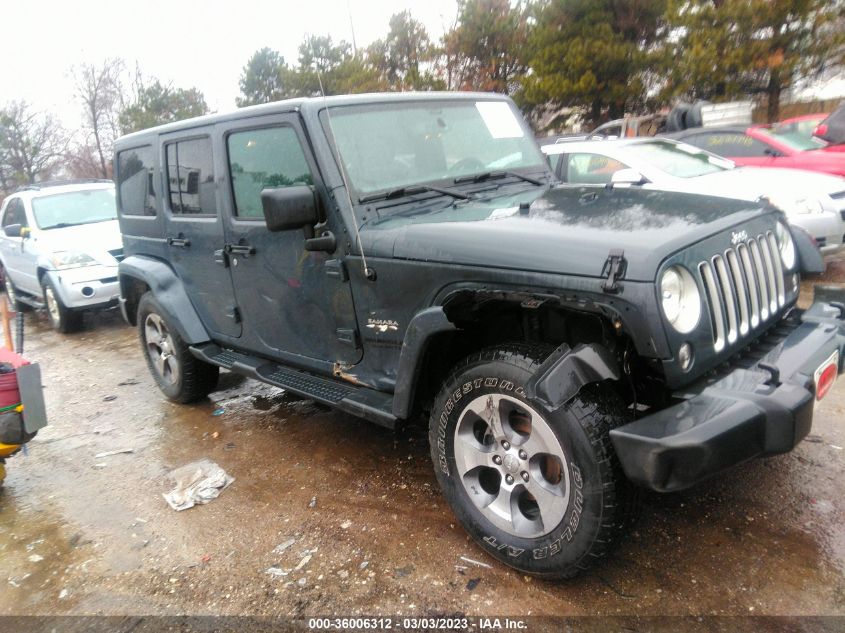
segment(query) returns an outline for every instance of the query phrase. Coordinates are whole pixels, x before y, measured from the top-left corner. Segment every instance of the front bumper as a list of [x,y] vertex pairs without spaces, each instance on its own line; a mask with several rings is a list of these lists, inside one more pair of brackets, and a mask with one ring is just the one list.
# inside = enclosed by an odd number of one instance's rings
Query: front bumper
[[[732,466],[755,457],[787,453],[810,432],[815,398],[814,371],[839,349],[839,375],[845,367],[845,312],[830,304],[818,302],[805,312],[795,311],[765,337],[770,345],[762,354],[753,346],[746,355],[735,360],[730,371],[705,379],[676,395],[682,402],[612,430],[610,436],[627,477],[636,484],[661,492],[681,490]],[[759,341],[757,346],[764,346],[767,341]]]
[[103,307],[109,305],[116,305],[120,292],[117,274],[117,266],[103,266],[99,265],[49,272],[61,300],[64,305],[72,309],[77,309]]

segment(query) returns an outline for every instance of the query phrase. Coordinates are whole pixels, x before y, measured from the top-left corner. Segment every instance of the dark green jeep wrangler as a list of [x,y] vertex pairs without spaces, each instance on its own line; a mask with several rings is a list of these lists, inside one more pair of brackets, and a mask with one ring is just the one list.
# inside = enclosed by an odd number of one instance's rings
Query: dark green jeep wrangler
[[765,204],[636,189],[559,187],[513,102],[496,94],[373,94],[280,102],[163,126],[124,137],[117,142],[115,163],[119,212],[126,257],[120,264],[121,303],[127,320],[137,326],[150,370],[167,397],[187,404],[214,391],[220,366],[388,426],[428,413],[432,462],[442,491],[461,523],[486,552],[521,571],[547,577],[569,577],[606,552],[637,505],[637,486],[665,492],[681,489],[746,459],[789,451],[809,432],[815,405],[842,370],[845,305],[818,303],[806,311],[795,309],[801,271],[817,271],[823,263],[809,237],[788,227],[781,212]]

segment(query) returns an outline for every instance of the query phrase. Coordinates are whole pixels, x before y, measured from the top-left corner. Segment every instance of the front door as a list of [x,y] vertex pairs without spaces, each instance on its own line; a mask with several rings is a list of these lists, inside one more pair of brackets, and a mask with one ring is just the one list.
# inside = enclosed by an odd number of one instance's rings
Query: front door
[[199,136],[193,131],[194,136],[187,138],[171,137],[164,141],[165,206],[167,219],[166,239],[170,262],[185,286],[188,296],[206,328],[214,334],[235,338],[241,335],[241,324],[230,273],[226,267],[220,265],[224,246],[224,233],[222,219],[218,209],[218,192],[215,178],[211,136]]
[[[305,235],[302,229],[269,232],[265,224],[261,199],[262,189],[308,184],[320,191],[322,184],[296,114],[264,117],[221,126],[219,136],[225,161],[220,167],[226,170],[229,181],[226,232],[229,265],[244,326],[242,344],[263,354],[297,362],[294,357],[319,361],[354,363],[361,357],[350,287],[339,253],[305,251]],[[338,234],[340,228],[332,225],[339,218],[329,218],[329,228]]]

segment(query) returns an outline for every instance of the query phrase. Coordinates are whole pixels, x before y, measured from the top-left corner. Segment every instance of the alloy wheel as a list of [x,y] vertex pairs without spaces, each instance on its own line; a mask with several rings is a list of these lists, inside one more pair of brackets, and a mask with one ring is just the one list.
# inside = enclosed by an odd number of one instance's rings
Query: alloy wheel
[[153,366],[161,379],[172,385],[179,381],[181,374],[180,364],[175,354],[175,348],[172,335],[161,317],[154,313],[149,313],[145,319],[144,332],[146,349]]
[[454,451],[458,475],[470,500],[490,522],[503,531],[520,538],[535,538],[548,533],[560,524],[569,504],[569,470],[565,453],[558,438],[544,418],[533,408],[508,395],[491,394],[475,398],[466,406],[455,428]]
[[52,288],[47,284],[44,288],[44,294],[46,306],[52,321],[55,324],[59,324],[61,320],[61,312],[59,306],[58,301]]

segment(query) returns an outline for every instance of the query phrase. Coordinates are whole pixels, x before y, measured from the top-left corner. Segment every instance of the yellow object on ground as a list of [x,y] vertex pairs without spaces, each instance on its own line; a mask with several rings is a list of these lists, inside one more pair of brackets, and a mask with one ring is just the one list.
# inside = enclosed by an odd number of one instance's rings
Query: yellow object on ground
[[20,447],[20,445],[9,445],[0,443],[0,458],[9,456],[17,451]]

